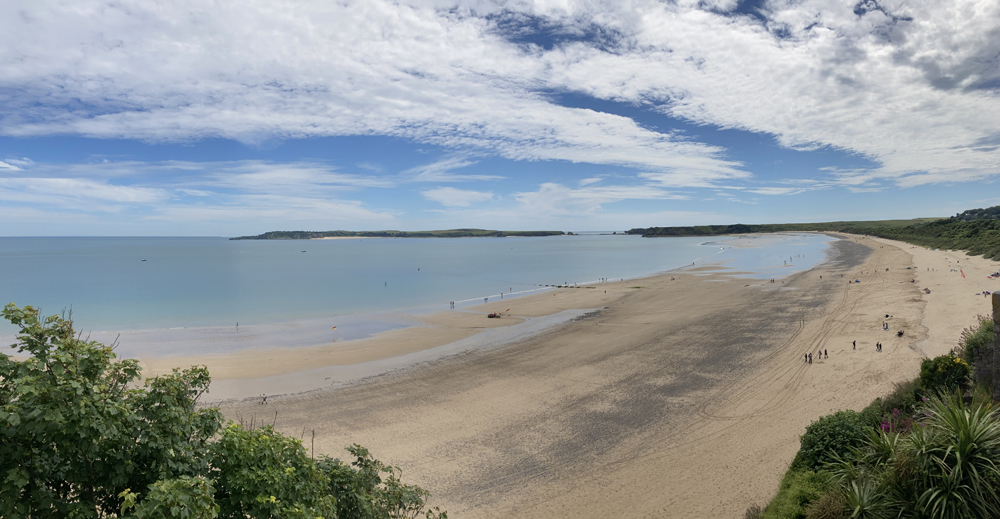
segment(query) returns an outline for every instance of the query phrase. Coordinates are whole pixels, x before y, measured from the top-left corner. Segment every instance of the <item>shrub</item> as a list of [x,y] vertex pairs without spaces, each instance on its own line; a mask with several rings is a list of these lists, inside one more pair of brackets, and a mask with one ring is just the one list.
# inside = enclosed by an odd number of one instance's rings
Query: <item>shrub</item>
[[9,304],[3,310],[3,316],[20,329],[15,347],[28,358],[19,361],[0,352],[0,481],[0,517],[100,517],[103,510],[119,510],[129,489],[144,489],[158,481],[205,474],[208,443],[222,421],[218,409],[196,409],[196,399],[210,384],[206,368],[194,368],[147,380],[145,388],[136,387],[140,369],[135,359],[117,360],[112,348],[76,337],[71,321],[58,316],[40,317],[37,309]]
[[21,329],[14,347],[28,356],[20,361],[0,352],[0,517],[14,519],[41,517],[102,518],[121,511],[123,517],[155,519],[306,518],[376,519],[405,518],[445,519],[443,511],[423,509],[429,492],[400,482],[397,468],[384,466],[357,444],[349,449],[357,458],[353,468],[327,458],[314,462],[297,439],[285,437],[269,427],[249,431],[233,423],[223,429],[220,411],[213,408],[199,409],[195,403],[211,382],[207,370],[197,367],[146,380],[145,387],[137,387],[140,367],[134,359],[117,360],[112,348],[76,337],[71,321],[58,316],[40,318],[37,309],[9,304],[3,310],[3,316]]
[[427,519],[446,519],[447,515],[436,508],[424,511],[425,504],[430,495],[427,491],[415,486],[403,484],[399,478],[400,472],[399,468],[385,465],[372,457],[367,449],[357,444],[347,449],[356,459],[349,466],[338,459],[323,458],[317,462],[320,469],[329,477],[331,494],[336,497],[337,512],[336,517],[340,519],[369,519],[412,518],[422,515]]
[[961,333],[958,347],[955,349],[955,353],[961,356],[970,364],[974,364],[975,359],[980,350],[991,345],[993,338],[993,324],[992,320],[989,316],[981,315],[977,315],[975,324],[964,329]]
[[847,410],[822,417],[808,426],[805,433],[801,438],[800,452],[804,466],[814,470],[822,468],[827,464],[847,455],[852,448],[859,448],[863,446],[869,433],[874,427],[869,418],[855,411]]
[[990,400],[977,395],[968,406],[959,395],[931,398],[923,410],[923,425],[915,428],[907,435],[880,432],[872,435],[866,448],[857,452],[855,457],[837,468],[835,472],[850,509],[869,517],[918,517],[937,518],[1000,517],[1000,496],[995,483],[1000,480],[1000,467],[995,463],[1000,457],[1000,423]]
[[219,439],[211,447],[211,474],[216,488],[215,499],[220,508],[220,515],[224,518],[267,517],[281,517],[307,514],[311,517],[335,517],[335,500],[328,492],[329,480],[306,453],[300,440],[283,436],[268,426],[261,429],[247,430],[238,425],[231,424],[220,431]]
[[958,347],[955,348],[954,352],[972,366],[977,382],[986,385],[992,385],[993,337],[993,323],[991,317],[981,315],[976,317],[978,323],[963,330],[961,336]]
[[809,471],[788,470],[782,480],[778,493],[764,511],[762,519],[807,519],[807,507],[832,487],[832,482],[828,474]]
[[832,490],[825,493],[817,500],[807,507],[807,519],[841,519],[845,517],[845,510],[847,506],[847,501],[842,493],[837,490]]
[[971,368],[965,360],[952,354],[948,354],[931,359],[924,359],[921,364],[920,377],[921,388],[928,393],[950,393],[956,390],[967,390],[971,385]]

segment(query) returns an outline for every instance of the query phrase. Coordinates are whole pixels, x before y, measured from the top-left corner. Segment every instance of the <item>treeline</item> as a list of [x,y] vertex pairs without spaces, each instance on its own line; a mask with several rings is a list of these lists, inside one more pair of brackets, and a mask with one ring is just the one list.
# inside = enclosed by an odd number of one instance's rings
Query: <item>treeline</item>
[[739,224],[674,227],[661,227],[639,228],[631,229],[625,233],[647,237],[707,236],[734,234],[742,234],[803,231],[828,232],[848,232],[855,233],[858,229],[875,228],[895,228],[916,225],[937,220],[936,218],[920,218],[908,220],[893,220],[838,222],[771,224]]
[[870,235],[900,241],[931,248],[965,250],[971,255],[982,255],[989,259],[1000,260],[1000,206],[969,210],[952,217],[943,219],[927,218],[908,220],[893,220],[871,221],[748,225],[742,224],[684,227],[656,227],[631,229],[626,233],[652,237],[709,236],[729,234],[743,234],[800,231],[835,232]]
[[763,509],[754,505],[745,512],[745,519],[934,518],[973,518],[1000,517],[1000,417],[991,397],[993,347],[993,324],[991,318],[980,316],[977,323],[964,331],[959,344],[950,354],[923,361],[918,379],[898,385],[891,394],[878,399],[860,412],[848,410],[825,416],[812,423],[801,437],[800,449],[782,480],[777,496]]
[[290,240],[313,239],[336,237],[378,237],[401,238],[451,238],[474,237],[531,237],[564,235],[564,231],[507,231],[476,229],[453,229],[449,230],[413,231],[384,230],[380,231],[346,231],[342,230],[328,231],[273,231],[254,236],[245,236],[230,238],[230,240]]
[[195,367],[139,382],[140,367],[135,359],[117,360],[112,347],[79,338],[70,321],[59,316],[41,317],[35,308],[8,305],[3,310],[3,317],[21,329],[15,345],[23,360],[0,353],[0,517],[11,519],[47,517],[165,519],[257,519],[274,518],[379,519],[402,518],[446,519],[446,513],[425,507],[429,492],[401,482],[399,468],[384,465],[358,444],[348,448],[350,459],[345,461],[307,452],[299,439],[284,436],[272,428],[224,424],[220,410],[196,405],[199,396],[207,390],[210,380],[206,367]]

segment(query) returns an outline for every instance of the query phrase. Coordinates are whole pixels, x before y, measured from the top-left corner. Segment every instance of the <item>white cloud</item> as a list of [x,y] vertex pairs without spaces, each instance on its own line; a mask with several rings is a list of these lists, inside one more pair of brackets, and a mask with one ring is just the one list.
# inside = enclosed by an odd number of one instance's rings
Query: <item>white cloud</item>
[[542,184],[537,191],[515,193],[514,197],[521,205],[520,210],[525,214],[548,217],[566,215],[593,215],[599,213],[605,205],[626,200],[645,200],[686,199],[684,195],[677,195],[657,187],[647,186],[607,186],[572,189],[557,183],[548,182]]
[[4,161],[0,161],[0,171],[18,171],[22,168],[20,168],[13,164]]
[[14,171],[21,176],[0,177],[0,201],[26,208],[41,209],[62,215],[73,213],[75,218],[87,214],[110,213],[131,215],[132,222],[171,222],[182,224],[232,223],[246,225],[248,232],[261,232],[250,225],[268,228],[277,225],[301,223],[318,229],[337,225],[349,227],[360,222],[393,222],[397,213],[370,209],[360,200],[343,199],[340,195],[366,188],[382,188],[394,186],[393,182],[374,177],[343,174],[331,166],[315,163],[277,163],[261,161],[201,162],[111,162],[87,164],[35,164],[30,171]]
[[747,191],[751,193],[766,195],[787,195],[798,194],[808,190],[805,188],[781,187],[764,187],[749,189]]
[[434,189],[420,192],[424,197],[428,199],[449,207],[467,207],[477,203],[483,202],[495,198],[492,192],[482,192],[470,190],[464,190],[448,187],[442,187]]
[[602,98],[652,104],[668,114],[700,123],[774,134],[784,146],[805,149],[828,146],[851,151],[882,163],[872,174],[908,186],[932,182],[967,181],[999,174],[997,147],[990,144],[1000,133],[1000,124],[994,114],[1000,113],[1000,74],[995,57],[1000,50],[1000,4],[989,0],[909,1],[890,0],[860,16],[854,13],[856,3],[821,0],[776,0],[764,4],[765,23],[749,16],[734,17],[705,12],[689,4],[639,2],[633,10],[642,16],[606,12],[614,7],[574,2],[563,23],[596,24],[622,28],[627,33],[610,52],[583,43],[561,46],[543,54],[550,66],[552,83]]
[[[1000,174],[1000,67],[1000,4],[993,0],[881,0],[878,4],[823,0],[769,0],[761,8],[763,18],[730,14],[734,0],[614,1],[360,0],[281,3],[281,17],[267,0],[205,2],[190,0],[151,4],[133,0],[111,3],[100,0],[11,1],[0,3],[0,133],[17,136],[65,134],[164,141],[224,137],[250,142],[317,136],[387,135],[440,146],[458,155],[406,172],[404,180],[439,182],[486,180],[489,176],[454,172],[474,164],[468,157],[493,155],[518,160],[555,160],[636,167],[660,187],[716,187],[748,180],[751,176],[719,146],[651,130],[626,117],[553,103],[548,93],[572,92],[633,104],[701,124],[773,134],[782,145],[803,150],[826,146],[855,153],[880,164],[865,175],[904,186],[977,180]],[[246,180],[247,186],[320,185],[327,189],[368,186],[369,177],[351,177],[322,166],[288,173],[224,171],[209,179],[221,188]],[[533,23],[564,39],[549,48],[506,41],[504,31],[531,31]],[[828,182],[854,189],[875,189],[871,184],[844,184],[834,177]],[[503,26],[501,20],[523,21],[523,28]],[[23,166],[6,159],[0,171]],[[581,39],[586,34],[601,34],[596,42]]]
[[113,185],[106,182],[86,179],[56,178],[0,178],[0,200],[21,203],[65,209],[69,208],[88,211],[116,212],[127,206],[135,206],[165,201],[169,195],[160,189],[141,187]]
[[407,180],[414,182],[455,182],[501,180],[504,177],[493,175],[465,174],[457,174],[452,171],[474,165],[476,161],[458,157],[447,157],[432,163],[411,168],[402,173]]
[[[136,138],[154,141],[225,137],[254,143],[272,138],[373,134],[396,136],[460,151],[466,150],[520,160],[559,160],[637,166],[659,170],[683,169],[722,179],[741,174],[738,164],[721,158],[722,149],[647,130],[628,118],[591,110],[558,106],[536,91],[546,87],[548,64],[535,52],[507,42],[494,32],[491,22],[474,14],[497,10],[486,3],[476,3],[471,10],[374,0],[283,4],[281,17],[273,16],[273,3],[263,1],[206,3],[192,0],[164,4],[84,2],[53,3],[9,2],[0,7],[0,86],[9,93],[0,109],[0,132],[11,136],[68,133],[105,138]],[[420,179],[447,181],[431,172]]]

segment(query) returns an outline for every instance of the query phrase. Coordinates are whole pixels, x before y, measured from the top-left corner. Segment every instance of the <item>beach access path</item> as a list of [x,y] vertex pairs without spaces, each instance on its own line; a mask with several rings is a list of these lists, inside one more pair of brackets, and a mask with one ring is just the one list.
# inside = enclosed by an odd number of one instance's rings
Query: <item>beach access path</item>
[[[466,353],[335,389],[269,398],[266,406],[248,400],[223,402],[222,410],[229,419],[275,419],[278,430],[309,441],[315,430],[315,451],[343,458],[345,446],[359,442],[382,460],[404,468],[404,479],[433,491],[433,501],[455,517],[740,517],[750,503],[765,504],[777,490],[778,482],[798,448],[798,437],[812,420],[841,409],[858,409],[918,373],[923,354],[946,352],[958,340],[957,333],[988,308],[988,299],[972,295],[982,289],[939,270],[949,260],[979,264],[984,277],[992,262],[958,253],[939,253],[869,238],[846,236],[831,244],[828,262],[776,282],[733,277],[704,268],[601,286],[592,290],[561,290],[524,298],[512,313],[527,317],[573,308],[601,308],[598,314],[553,327],[533,337],[498,348]],[[958,305],[944,319],[927,315],[930,310]],[[514,301],[481,306],[480,311],[500,311]],[[813,365],[803,362],[807,351],[815,355]],[[936,330],[949,320],[947,333]],[[830,357],[815,357],[822,348]],[[921,291],[930,282],[932,294]]]

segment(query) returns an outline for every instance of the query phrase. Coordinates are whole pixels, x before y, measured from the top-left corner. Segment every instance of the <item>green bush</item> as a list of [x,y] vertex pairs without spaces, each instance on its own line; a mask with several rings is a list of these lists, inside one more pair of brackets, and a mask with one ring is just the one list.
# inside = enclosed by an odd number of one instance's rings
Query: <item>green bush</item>
[[806,519],[809,505],[817,500],[832,487],[832,480],[828,474],[822,472],[790,470],[782,478],[778,493],[763,512],[762,519]]
[[816,470],[821,469],[829,463],[835,462],[837,458],[847,456],[851,448],[859,448],[863,446],[869,433],[875,426],[870,417],[854,411],[846,410],[822,417],[808,426],[800,441],[801,462],[805,468]]
[[222,518],[311,516],[335,517],[335,498],[328,493],[329,479],[306,453],[299,439],[286,437],[268,427],[252,430],[245,429],[238,425],[231,424],[220,431],[219,439],[211,445],[211,476],[216,488],[215,497]]
[[299,440],[283,436],[269,427],[249,431],[233,423],[223,429],[221,413],[215,408],[199,409],[195,403],[211,382],[207,370],[197,367],[146,380],[145,387],[137,387],[140,367],[134,359],[118,360],[110,347],[77,338],[70,321],[59,316],[40,318],[37,309],[7,305],[2,316],[21,328],[16,349],[28,357],[20,361],[0,352],[0,517],[7,519],[58,517],[85,519],[120,516],[141,519],[317,518],[370,519],[410,518],[445,519],[445,512],[423,509],[429,492],[400,482],[397,468],[384,466],[357,444],[348,450],[358,458],[351,467],[329,458],[311,460]]
[[977,323],[963,330],[959,342],[959,346],[956,350],[964,360],[971,365],[975,366],[982,353],[987,349],[991,349],[993,338],[993,323],[991,317],[981,315],[977,317]]
[[138,494],[130,491],[123,492],[120,496],[125,499],[122,508],[123,516],[131,509],[130,517],[136,519],[214,519],[218,517],[219,509],[214,500],[214,490],[210,481],[203,478],[183,476],[173,479],[161,480],[149,486],[147,496],[137,505]]
[[967,390],[971,385],[971,368],[965,360],[952,354],[922,360],[919,380],[922,390],[928,394],[945,393],[950,393],[956,390]]
[[136,387],[140,369],[135,359],[117,361],[111,347],[77,338],[70,321],[54,315],[43,319],[33,307],[18,308],[12,304],[3,309],[3,317],[21,328],[16,349],[29,357],[20,361],[0,352],[0,475],[0,517],[11,518],[44,516],[89,518],[102,516],[102,510],[120,510],[129,489],[145,489],[158,481],[205,474],[208,444],[222,421],[217,409],[196,409],[197,396],[207,389],[210,379],[205,368],[194,368],[147,380],[145,388]]
[[841,490],[847,499],[849,508],[866,517],[979,518],[984,517],[1000,517],[1000,499],[996,484],[1000,479],[1000,467],[996,464],[1000,456],[1000,424],[991,400],[978,394],[969,405],[958,395],[943,398],[933,397],[923,408],[923,425],[906,434],[880,432],[872,435],[865,449],[859,450],[853,458],[834,469]]

